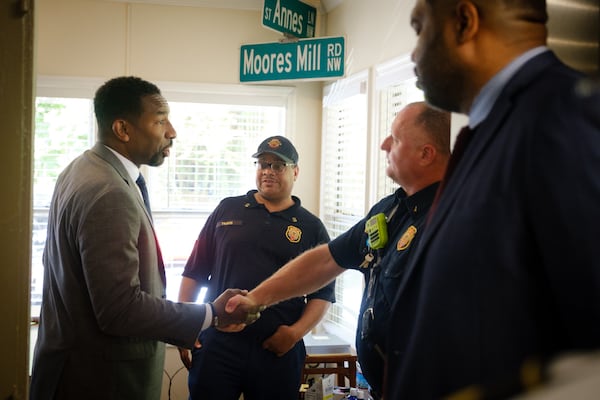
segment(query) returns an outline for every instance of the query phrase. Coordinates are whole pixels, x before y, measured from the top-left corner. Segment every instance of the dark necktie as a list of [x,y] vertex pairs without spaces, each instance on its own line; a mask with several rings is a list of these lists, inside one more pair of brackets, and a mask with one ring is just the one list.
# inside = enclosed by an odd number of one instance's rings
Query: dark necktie
[[[150,205],[148,192],[144,177],[140,172],[138,179],[137,177],[136,183],[141,192],[144,203],[151,220],[152,216]],[[155,236],[155,241],[157,250],[158,266],[160,275],[164,286],[166,285],[166,279],[164,263],[161,250],[158,242]]]
[[144,204],[150,217],[152,217],[147,187],[143,176],[140,172],[138,179],[137,177],[136,183],[138,186],[141,192]]
[[428,221],[431,219],[439,203],[442,194],[450,178],[457,166],[473,136],[475,129],[468,128],[470,126],[466,126],[461,129],[458,135],[443,178],[439,186],[429,212]]

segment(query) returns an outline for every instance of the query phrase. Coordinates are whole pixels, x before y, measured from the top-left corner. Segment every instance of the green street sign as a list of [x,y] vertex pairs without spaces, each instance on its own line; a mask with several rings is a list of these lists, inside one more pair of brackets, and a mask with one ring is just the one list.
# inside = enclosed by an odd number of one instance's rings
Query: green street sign
[[339,77],[344,76],[344,37],[327,37],[315,39],[305,39],[290,43],[276,43],[250,44],[241,46],[240,57],[240,82],[256,82],[304,79],[312,80]]
[[289,34],[298,38],[310,38],[314,37],[316,20],[316,8],[309,5],[298,0],[264,0],[262,23],[265,26],[280,32]]

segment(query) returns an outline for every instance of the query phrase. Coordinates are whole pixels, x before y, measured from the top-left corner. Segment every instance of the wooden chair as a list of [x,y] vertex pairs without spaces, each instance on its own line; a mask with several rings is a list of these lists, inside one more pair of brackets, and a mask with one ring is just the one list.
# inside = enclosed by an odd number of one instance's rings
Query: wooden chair
[[356,364],[357,356],[352,353],[335,353],[333,354],[307,354],[304,367],[302,371],[301,382],[306,382],[309,375],[318,375],[337,374],[337,386],[346,387],[345,378],[348,379],[350,387],[356,387]]

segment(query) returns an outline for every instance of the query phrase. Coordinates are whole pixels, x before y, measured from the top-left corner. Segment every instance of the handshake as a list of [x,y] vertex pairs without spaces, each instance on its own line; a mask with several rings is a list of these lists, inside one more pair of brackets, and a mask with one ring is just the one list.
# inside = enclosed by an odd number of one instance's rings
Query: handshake
[[227,289],[213,302],[211,303],[213,312],[213,319],[211,325],[218,329],[226,331],[238,331],[242,329],[247,325],[251,324],[260,318],[261,312],[265,310],[266,306],[257,304],[254,301],[248,294],[248,290],[232,289]]
[[[212,326],[222,331],[229,332],[235,332],[240,331],[257,320],[266,306],[256,304],[246,290],[234,289],[227,289],[216,299],[210,304],[213,312]],[[185,348],[179,347],[180,358],[185,367],[189,370],[191,367],[191,355],[189,350]],[[193,347],[198,348],[202,346],[198,339]]]

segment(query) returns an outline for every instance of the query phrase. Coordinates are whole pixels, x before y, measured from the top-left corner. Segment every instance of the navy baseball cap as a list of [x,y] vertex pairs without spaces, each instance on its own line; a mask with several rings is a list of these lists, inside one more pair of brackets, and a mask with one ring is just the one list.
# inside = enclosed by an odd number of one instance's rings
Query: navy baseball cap
[[273,154],[277,156],[286,162],[289,163],[297,164],[298,160],[298,154],[295,148],[291,142],[286,138],[282,136],[273,136],[264,140],[259,146],[256,153],[251,156],[256,158],[265,153],[269,153]]

